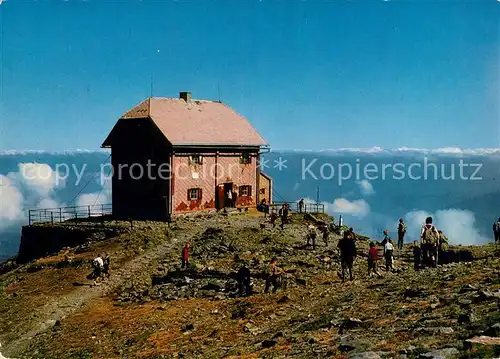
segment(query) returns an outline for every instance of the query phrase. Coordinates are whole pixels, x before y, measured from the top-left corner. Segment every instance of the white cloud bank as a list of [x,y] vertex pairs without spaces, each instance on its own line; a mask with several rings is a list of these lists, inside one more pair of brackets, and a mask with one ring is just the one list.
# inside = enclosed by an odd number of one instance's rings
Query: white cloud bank
[[408,232],[417,239],[420,233],[420,229],[427,217],[432,217],[434,225],[447,236],[450,242],[455,244],[472,245],[488,242],[488,239],[480,235],[478,230],[475,226],[475,217],[474,213],[466,210],[454,209],[446,209],[444,210],[439,210],[434,213],[430,213],[422,210],[417,210],[407,213],[404,218],[407,223]]
[[371,195],[375,194],[375,191],[372,184],[367,180],[360,180],[362,181],[358,181],[357,183],[361,190],[362,194],[367,195]]
[[296,149],[292,150],[274,151],[272,152],[285,152],[308,153],[315,152],[337,154],[347,153],[376,154],[386,154],[388,155],[403,154],[450,155],[459,156],[483,156],[500,155],[500,148],[486,148],[464,149],[457,147],[448,147],[432,149],[424,148],[415,148],[403,147],[392,149],[386,149],[376,146],[369,148],[349,148],[325,149],[316,151],[312,150]]
[[29,208],[53,208],[61,206],[53,196],[56,188],[64,185],[61,183],[57,184],[57,174],[48,164],[32,163],[19,163],[17,172],[11,172],[6,175],[0,175],[0,231],[13,226],[18,226],[27,220],[25,210]]
[[24,199],[22,194],[18,187],[10,180],[8,176],[0,175],[0,231],[8,227],[9,223],[17,221],[23,218],[23,211],[22,211]]

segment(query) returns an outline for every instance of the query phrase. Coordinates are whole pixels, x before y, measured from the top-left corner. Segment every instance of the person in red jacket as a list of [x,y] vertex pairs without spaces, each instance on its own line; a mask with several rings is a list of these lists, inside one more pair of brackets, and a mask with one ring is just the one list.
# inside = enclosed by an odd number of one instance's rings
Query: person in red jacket
[[377,268],[378,254],[378,250],[375,246],[375,242],[371,242],[370,244],[370,248],[368,252],[368,275],[371,276],[372,269],[376,275],[380,277],[381,275],[378,273]]
[[182,251],[181,256],[181,269],[184,268],[186,268],[186,270],[189,266],[189,252],[190,244],[188,243],[186,243]]

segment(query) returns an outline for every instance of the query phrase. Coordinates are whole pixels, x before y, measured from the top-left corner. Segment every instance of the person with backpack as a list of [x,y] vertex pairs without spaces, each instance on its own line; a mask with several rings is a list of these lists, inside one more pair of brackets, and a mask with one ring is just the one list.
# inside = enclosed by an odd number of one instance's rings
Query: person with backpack
[[425,223],[422,227],[421,232],[421,239],[424,261],[425,264],[436,268],[437,262],[438,251],[439,241],[439,234],[437,228],[433,224],[432,217],[427,217]]
[[499,217],[498,221],[493,224],[493,229],[495,244],[500,244],[500,219]]
[[352,271],[354,261],[356,254],[356,247],[355,242],[354,233],[350,231],[345,231],[343,238],[339,240],[338,247],[340,251],[341,264],[342,274],[342,282],[346,281],[345,280],[345,275],[346,269],[349,273],[349,277],[352,282],[353,278]]
[[94,284],[102,280],[103,275],[104,263],[102,256],[98,256],[92,261],[92,265],[93,269],[92,277],[94,280]]
[[307,241],[306,247],[308,247],[312,245],[314,251],[316,248],[317,229],[314,225],[311,224],[308,226]]
[[404,222],[403,218],[401,218],[399,219],[398,230],[398,241],[397,245],[398,249],[402,249],[404,244],[404,239],[406,232],[407,228],[405,223]]

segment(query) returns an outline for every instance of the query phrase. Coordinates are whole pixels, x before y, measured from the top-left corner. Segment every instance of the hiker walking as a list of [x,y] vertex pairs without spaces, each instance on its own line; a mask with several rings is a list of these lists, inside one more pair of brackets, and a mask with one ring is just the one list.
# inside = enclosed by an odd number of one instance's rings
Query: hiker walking
[[423,253],[423,257],[425,265],[429,265],[433,267],[437,266],[437,260],[439,240],[439,235],[438,231],[432,222],[433,222],[432,217],[427,217],[425,223],[422,227],[421,232],[421,240]]
[[289,212],[287,204],[283,204],[282,208],[280,209],[279,213],[281,220],[280,228],[283,230],[284,229],[284,225],[287,223],[288,219],[288,214]]
[[414,270],[416,271],[420,269],[421,263],[422,250],[420,246],[418,241],[414,241],[413,246],[413,254]]
[[325,246],[328,246],[329,232],[329,230],[328,225],[324,225],[322,228],[322,234],[323,240],[325,244]]
[[278,216],[275,209],[273,208],[270,215],[270,222],[274,229],[276,226],[276,221],[278,217]]
[[339,240],[338,247],[340,251],[341,262],[342,276],[342,282],[346,281],[345,280],[345,275],[346,269],[349,273],[349,277],[352,282],[353,279],[352,270],[354,259],[356,255],[356,249],[353,232],[349,231],[345,232],[343,237]]
[[104,262],[101,256],[99,256],[95,258],[92,263],[93,271],[92,278],[94,279],[94,283],[95,283],[99,282],[102,278],[102,275],[104,266]]
[[269,293],[270,286],[272,285],[273,287],[272,292],[275,293],[277,289],[280,285],[281,279],[280,275],[284,272],[277,266],[279,260],[275,257],[273,257],[270,262],[268,276],[266,280],[264,293]]
[[385,234],[384,242],[385,240],[384,249],[384,254],[386,271],[389,271],[389,269],[393,270],[393,258],[394,246],[392,241],[389,236],[388,238],[388,234],[387,230],[384,230],[384,236]]
[[397,245],[398,249],[402,249],[404,244],[404,238],[406,233],[407,227],[402,218],[399,219],[398,230],[398,241]]
[[239,256],[235,254],[235,260],[236,264],[241,266],[240,267],[236,275],[236,279],[238,283],[238,296],[248,296],[253,292],[252,288],[251,275],[250,270],[244,261],[240,260]]
[[379,277],[381,277],[380,272],[379,274],[377,270],[378,256],[378,250],[375,246],[375,244],[372,240],[369,245],[370,247],[368,253],[368,273],[369,277],[371,277],[372,271]]
[[190,244],[188,243],[186,243],[181,253],[181,269],[186,268],[184,269],[188,269],[189,267],[189,252]]
[[302,198],[298,203],[299,214],[300,213],[304,212],[303,211],[304,205],[304,199]]
[[495,244],[500,244],[500,218],[499,216],[497,223],[496,221],[493,225],[493,229]]
[[311,244],[312,243],[313,250],[317,249],[316,248],[316,242],[317,234],[316,227],[313,225],[311,224],[308,226],[307,241],[306,247],[309,247]]

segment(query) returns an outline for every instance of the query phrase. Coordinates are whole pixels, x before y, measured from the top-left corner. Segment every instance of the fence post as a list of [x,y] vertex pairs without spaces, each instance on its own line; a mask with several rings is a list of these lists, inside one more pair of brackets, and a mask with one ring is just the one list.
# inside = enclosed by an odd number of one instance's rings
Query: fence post
[[40,212],[39,210],[39,219],[41,223],[42,221],[41,210]]
[[31,225],[31,210],[27,211],[29,212],[29,225]]
[[90,219],[91,215],[91,207],[89,204],[88,209],[88,216]]
[[62,209],[60,206],[59,211],[59,222],[62,222]]
[[104,204],[101,204],[101,216],[105,215],[104,214]]
[[54,222],[53,217],[53,212],[52,211],[50,212],[51,218],[51,224],[55,223]]

